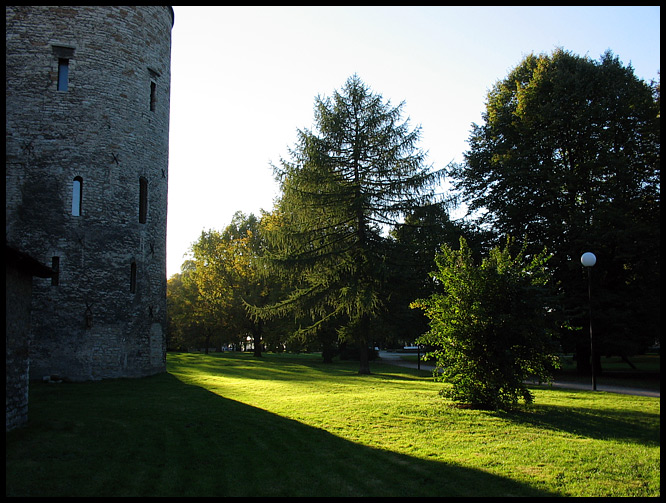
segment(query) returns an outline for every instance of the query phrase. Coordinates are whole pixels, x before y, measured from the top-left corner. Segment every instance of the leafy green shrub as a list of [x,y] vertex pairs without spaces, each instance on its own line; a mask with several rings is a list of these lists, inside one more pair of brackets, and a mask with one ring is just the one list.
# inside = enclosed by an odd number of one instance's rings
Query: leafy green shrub
[[474,264],[471,252],[465,240],[461,236],[459,251],[444,245],[435,260],[438,268],[432,275],[444,291],[413,303],[412,307],[422,308],[430,322],[430,330],[417,341],[436,348],[432,353],[443,372],[438,378],[453,385],[442,393],[455,401],[479,408],[499,409],[516,405],[521,398],[528,404],[534,400],[524,382],[529,377],[548,382],[557,363],[549,325],[554,298],[551,294],[544,265],[548,258],[545,251],[529,260],[525,256],[525,246],[512,258],[510,249],[515,246],[515,240],[509,238],[504,248],[494,247],[478,266]]

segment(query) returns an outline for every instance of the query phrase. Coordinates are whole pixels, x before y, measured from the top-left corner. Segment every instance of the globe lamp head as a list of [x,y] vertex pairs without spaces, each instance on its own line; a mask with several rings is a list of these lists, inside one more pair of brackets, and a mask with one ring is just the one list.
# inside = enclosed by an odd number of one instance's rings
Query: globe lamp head
[[596,261],[596,257],[594,254],[590,252],[585,252],[581,257],[581,262],[583,266],[587,267],[591,267],[595,265]]

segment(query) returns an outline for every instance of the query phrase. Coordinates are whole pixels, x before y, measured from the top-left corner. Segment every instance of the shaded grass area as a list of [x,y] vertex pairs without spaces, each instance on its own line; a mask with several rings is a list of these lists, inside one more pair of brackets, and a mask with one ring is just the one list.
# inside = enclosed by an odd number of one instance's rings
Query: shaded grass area
[[659,496],[659,399],[599,393],[536,389],[536,406],[507,413],[493,413],[452,408],[437,393],[441,387],[424,372],[378,363],[372,364],[373,375],[359,377],[356,363],[326,365],[311,356],[268,355],[261,359],[241,354],[205,355],[173,354],[168,357],[169,373],[142,379],[70,384],[32,384],[29,426],[7,434],[6,475],[7,496],[505,496],[590,495]]
[[[660,354],[646,354],[628,358],[633,367],[619,357],[601,357],[602,374],[597,377],[597,384],[604,385],[632,387],[653,391],[660,391]],[[591,381],[591,376],[581,376],[576,370],[576,363],[572,355],[563,355],[561,359],[562,368],[556,374],[556,379],[565,382],[578,382],[587,383]]]

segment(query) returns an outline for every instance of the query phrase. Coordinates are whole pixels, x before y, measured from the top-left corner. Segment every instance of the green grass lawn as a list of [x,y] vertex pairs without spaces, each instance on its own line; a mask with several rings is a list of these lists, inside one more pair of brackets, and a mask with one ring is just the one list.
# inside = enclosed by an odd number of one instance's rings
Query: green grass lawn
[[427,372],[372,362],[372,374],[360,376],[357,362],[324,364],[316,355],[266,355],[260,359],[247,354],[169,354],[168,373],[147,378],[68,384],[31,384],[29,425],[6,435],[6,496],[603,496],[660,496],[660,402],[658,398],[535,387],[535,404],[512,412],[490,412],[457,408],[437,393],[444,385],[434,382]]

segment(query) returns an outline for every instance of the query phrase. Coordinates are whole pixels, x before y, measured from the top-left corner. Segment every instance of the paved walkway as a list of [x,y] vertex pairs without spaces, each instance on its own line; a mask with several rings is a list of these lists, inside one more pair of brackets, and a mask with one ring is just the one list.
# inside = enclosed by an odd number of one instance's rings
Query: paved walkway
[[[602,391],[642,396],[656,397],[660,398],[660,391],[656,391],[601,384],[597,384],[597,391]],[[401,359],[402,353],[396,353],[385,351],[379,351],[380,360],[386,363],[401,366],[413,368],[418,368],[418,363]],[[591,390],[592,384],[587,384],[564,382],[554,382],[549,384],[544,384],[544,386],[551,386],[561,388],[587,390]],[[421,362],[420,369],[432,372],[435,367]]]

